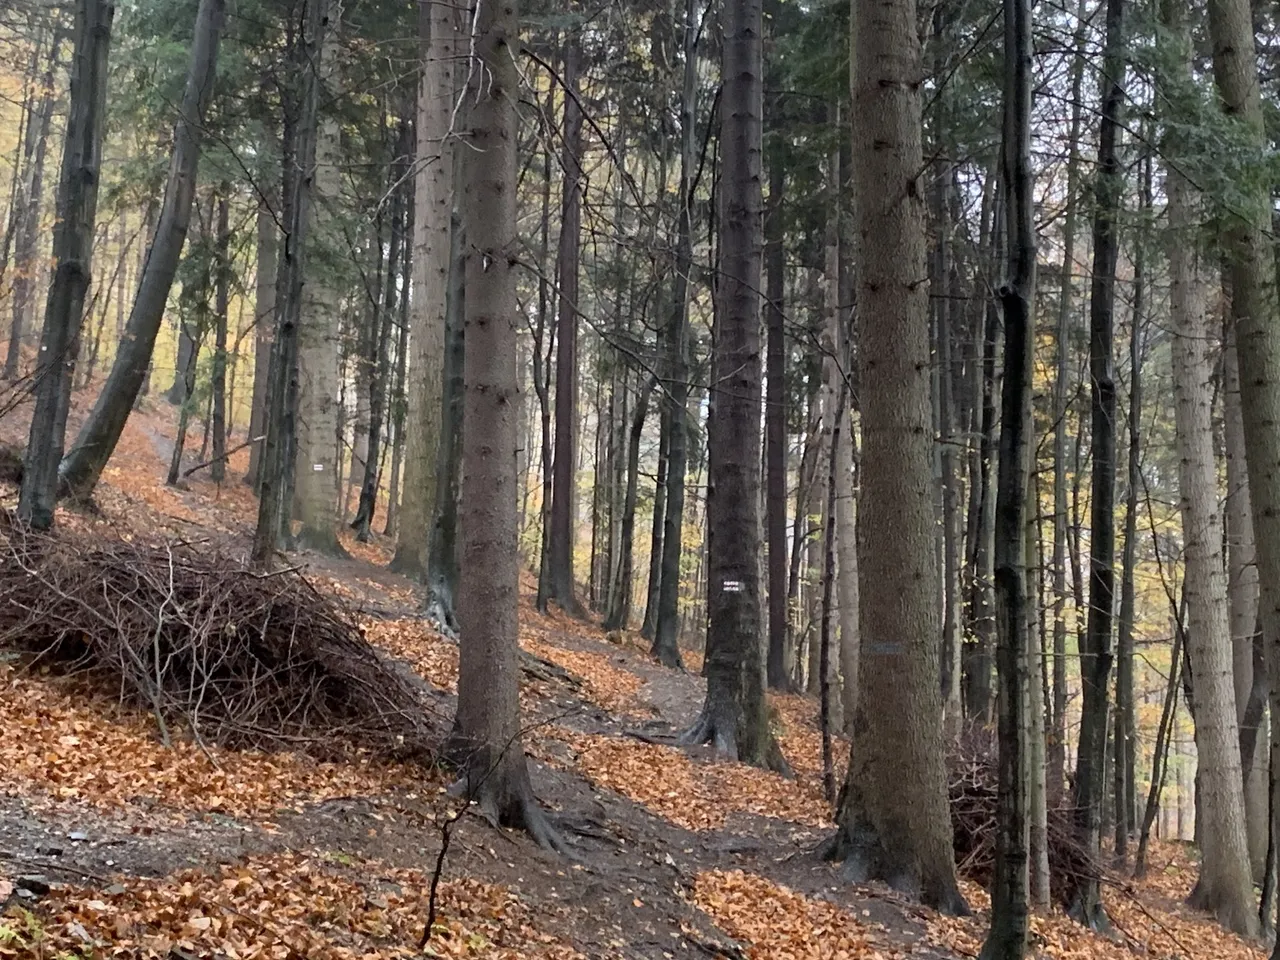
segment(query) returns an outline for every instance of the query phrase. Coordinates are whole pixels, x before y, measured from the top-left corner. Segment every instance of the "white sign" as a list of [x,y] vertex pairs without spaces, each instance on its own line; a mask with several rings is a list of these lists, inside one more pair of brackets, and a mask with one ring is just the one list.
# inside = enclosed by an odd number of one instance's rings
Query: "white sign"
[[313,466],[313,472],[322,472],[324,469],[324,465],[321,463],[314,463]]
[[743,582],[735,580],[727,580],[722,583],[722,589],[724,592],[735,593],[739,593],[743,591]]

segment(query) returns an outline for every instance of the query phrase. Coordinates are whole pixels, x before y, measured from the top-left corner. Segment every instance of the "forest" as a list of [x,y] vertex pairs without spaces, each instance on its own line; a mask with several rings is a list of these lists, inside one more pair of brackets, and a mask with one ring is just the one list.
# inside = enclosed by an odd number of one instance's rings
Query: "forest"
[[1150,954],[1196,960],[1278,957],[1280,672],[1280,6],[1270,0],[578,0],[3,0],[0,6],[0,761],[0,957],[345,957],[1108,958]]

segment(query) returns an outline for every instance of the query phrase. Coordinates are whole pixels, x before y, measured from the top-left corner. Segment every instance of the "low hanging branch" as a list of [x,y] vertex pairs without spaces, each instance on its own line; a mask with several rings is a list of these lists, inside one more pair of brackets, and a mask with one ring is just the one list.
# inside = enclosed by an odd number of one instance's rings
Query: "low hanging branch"
[[15,525],[0,529],[0,646],[33,654],[39,661],[67,670],[91,669],[131,704],[154,713],[163,734],[180,727],[199,741],[234,747],[293,748],[328,757],[360,747],[386,757],[430,759],[441,726],[431,709],[431,692],[414,677],[395,668],[365,639],[352,611],[317,591],[296,569],[260,576],[207,544],[175,543],[152,544],[38,534]]
[[207,468],[216,463],[228,460],[239,451],[254,444],[265,440],[265,434],[247,439],[235,447],[216,457],[211,458],[189,468],[181,474],[184,479],[203,469]]

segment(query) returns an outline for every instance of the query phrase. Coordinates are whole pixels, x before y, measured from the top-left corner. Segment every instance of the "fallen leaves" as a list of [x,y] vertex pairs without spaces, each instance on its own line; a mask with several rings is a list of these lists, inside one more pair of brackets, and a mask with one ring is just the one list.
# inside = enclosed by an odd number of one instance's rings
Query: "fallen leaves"
[[370,618],[362,622],[362,628],[367,639],[374,645],[409,664],[423,680],[442,690],[456,692],[458,673],[458,645],[443,636],[424,621],[416,619],[385,620]]
[[748,956],[756,960],[887,960],[903,956],[902,950],[885,944],[879,931],[862,923],[836,905],[804,896],[759,876],[736,870],[703,872],[696,877],[693,902],[711,917],[730,936],[748,945]]
[[[0,928],[51,956],[65,950],[75,955],[107,947],[116,956],[163,957],[191,954],[241,960],[304,957],[327,960],[421,956],[553,960],[576,960],[581,956],[565,942],[535,928],[533,912],[516,896],[502,887],[467,879],[445,881],[440,884],[437,916],[425,953],[417,948],[428,916],[430,876],[415,870],[391,869],[375,861],[362,861],[346,867],[296,853],[256,857],[208,872],[189,870],[161,880],[123,878],[103,892],[84,888],[59,889],[43,907],[38,928],[17,914],[0,921]],[[5,955],[4,938],[0,938],[0,957]]]
[[77,801],[103,809],[141,803],[159,803],[176,811],[216,812],[232,816],[249,816],[332,797],[364,793],[380,794],[402,787],[420,786],[424,775],[420,768],[376,763],[361,754],[344,763],[319,763],[301,754],[227,750],[211,746],[205,748],[178,737],[168,749],[159,742],[152,719],[124,709],[81,683],[32,678],[7,665],[0,666],[0,726],[7,734],[0,742],[0,789],[12,794]]
[[603,709],[618,714],[635,714],[647,712],[638,702],[637,695],[644,683],[637,675],[612,663],[605,655],[595,652],[569,649],[549,642],[546,631],[526,627],[522,632],[520,641],[523,648],[536,655],[554,663],[581,680],[587,699]]
[[583,734],[558,727],[550,729],[549,734],[568,743],[575,752],[577,768],[599,786],[607,787],[646,807],[654,814],[689,830],[714,830],[723,827],[729,813],[748,813],[818,827],[830,824],[824,800],[797,783],[768,772],[729,762],[697,763],[678,748],[601,735]]

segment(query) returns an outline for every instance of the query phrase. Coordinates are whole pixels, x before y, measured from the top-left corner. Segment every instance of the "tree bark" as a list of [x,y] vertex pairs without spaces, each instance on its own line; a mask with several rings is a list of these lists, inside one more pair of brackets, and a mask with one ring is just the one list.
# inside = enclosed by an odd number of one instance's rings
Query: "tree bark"
[[[1144,482],[1142,471],[1142,366],[1145,350],[1146,232],[1139,235],[1133,256],[1132,305],[1132,327],[1130,339],[1130,391],[1128,417],[1128,452],[1125,510],[1115,688],[1116,704],[1112,728],[1113,756],[1113,853],[1122,864],[1128,856],[1128,843],[1136,815],[1136,796],[1133,786],[1136,769],[1135,650],[1134,631],[1136,607],[1137,522],[1140,489]],[[1144,224],[1151,207],[1151,159],[1148,154],[1139,164],[1141,180],[1139,222]]]
[[845,860],[845,874],[856,883],[880,878],[948,913],[968,912],[956,882],[944,768],[938,640],[940,635],[932,483],[929,323],[923,195],[919,179],[923,171],[920,89],[921,60],[914,0],[892,0],[867,11],[855,6],[852,27],[854,199],[859,240],[859,315],[877,318],[860,329],[859,376],[863,442],[859,535],[860,625],[863,638],[859,698],[848,770],[837,815],[838,829],[827,855]]
[[[1068,387],[1072,377],[1070,366],[1070,337],[1074,295],[1075,259],[1080,171],[1080,145],[1083,105],[1082,87],[1085,62],[1086,0],[1079,0],[1076,10],[1075,50],[1071,70],[1071,120],[1066,179],[1067,205],[1063,227],[1063,253],[1055,338],[1056,367],[1053,396],[1054,524],[1052,561],[1053,579],[1053,649],[1052,720],[1047,752],[1047,779],[1049,792],[1059,796],[1065,787],[1066,755],[1067,668],[1066,636],[1068,510],[1067,457],[1067,423],[1070,403]],[[1077,609],[1075,615],[1078,620],[1083,612]]]
[[576,596],[574,565],[578,428],[577,399],[577,369],[581,195],[581,134],[583,119],[578,97],[578,78],[581,36],[574,30],[566,44],[562,77],[565,90],[561,162],[563,173],[560,235],[558,249],[558,301],[553,480],[550,518],[547,597],[575,616],[583,613]]
[[404,209],[404,191],[395,189],[405,175],[405,167],[408,159],[410,126],[403,120],[400,125],[395,161],[390,165],[389,178],[394,192],[391,202],[391,225],[386,260],[383,290],[375,313],[364,363],[370,369],[368,425],[363,475],[360,479],[360,495],[356,513],[351,523],[359,542],[368,542],[371,538],[386,436],[383,430],[391,372],[390,363],[391,330],[398,307],[398,278],[405,232]]
[[[1115,279],[1118,248],[1116,220],[1122,204],[1123,176],[1117,148],[1123,106],[1124,60],[1123,18],[1124,0],[1107,0],[1103,74],[1104,78],[1099,138],[1090,311],[1090,347],[1092,454],[1091,534],[1088,617],[1081,654],[1082,670],[1082,717],[1074,789],[1075,826],[1079,843],[1095,858],[1100,855],[1101,814],[1104,794],[1109,680],[1113,656],[1112,643],[1114,598],[1116,431],[1116,392],[1113,360]],[[1101,900],[1099,879],[1095,877],[1076,877],[1068,898],[1073,916],[1093,930],[1109,927]]]
[[518,689],[518,549],[516,467],[518,436],[517,309],[512,268],[520,253],[516,230],[516,126],[518,22],[514,0],[499,0],[477,7],[472,44],[480,66],[467,78],[472,152],[462,171],[462,224],[470,245],[466,261],[467,302],[462,495],[461,499],[462,571],[458,601],[461,628],[458,705],[449,751],[463,765],[466,794],[493,821],[527,829],[541,844],[558,847],[559,842],[533,796],[521,735]]
[[61,170],[57,194],[57,215],[52,248],[54,271],[47,296],[38,367],[35,373],[35,403],[24,460],[17,514],[20,520],[37,529],[49,529],[53,524],[58,488],[58,467],[63,451],[80,323],[91,275],[91,260],[106,113],[105,104],[111,29],[114,12],[113,0],[78,0],[76,8],[76,36]]
[[216,484],[225,481],[227,438],[227,335],[231,270],[228,184],[223,183],[218,200],[215,275],[215,303],[214,307],[215,335],[215,351],[211,374],[211,402],[212,406],[211,427],[211,478]]
[[1005,343],[995,515],[994,568],[997,632],[998,712],[998,783],[996,841],[991,926],[979,960],[1020,960],[1026,954],[1029,926],[1030,757],[1028,704],[1030,679],[1028,670],[1035,626],[1033,598],[1028,581],[1028,495],[1034,444],[1032,395],[1034,372],[1033,306],[1035,298],[1036,240],[1034,221],[1034,175],[1031,158],[1032,62],[1032,13],[1030,0],[1006,0],[1004,7],[1003,176],[1007,192],[1008,279],[999,291],[1004,313]]
[[786,763],[768,725],[760,595],[762,534],[760,511],[762,363],[760,335],[762,244],[762,87],[763,61],[761,0],[726,0],[723,9],[722,97],[720,113],[721,177],[719,188],[721,242],[708,426],[707,587],[708,621],[705,666],[707,693],[702,715],[685,737],[689,742],[714,743],[721,754],[751,764],[785,771]]
[[313,192],[317,161],[318,108],[328,23],[328,0],[314,0],[308,9],[303,42],[292,56],[303,72],[303,95],[294,136],[286,130],[286,156],[295,168],[285,179],[292,194],[287,204],[289,215],[280,252],[276,297],[278,305],[274,347],[272,351],[258,513],[250,560],[253,567],[264,570],[272,565],[278,541],[289,523],[291,502],[291,478],[295,443],[293,425],[296,410],[298,334],[301,312],[305,261],[312,223]]
[[44,171],[51,122],[55,106],[54,73],[58,63],[62,37],[61,27],[55,28],[41,85],[44,91],[35,115],[27,128],[23,152],[30,150],[28,179],[25,171],[14,170],[14,178],[19,184],[15,199],[16,246],[14,252],[14,277],[11,292],[13,310],[11,332],[1,379],[12,380],[18,376],[21,358],[21,350],[30,310],[30,295],[35,272],[35,261],[40,232],[44,190]]
[[156,233],[149,247],[129,319],[106,382],[60,469],[61,483],[73,499],[86,502],[92,495],[103,470],[114,451],[145,378],[186,237],[195,190],[206,115],[215,84],[218,48],[225,17],[225,0],[200,0],[193,32],[193,43],[184,92],[175,125],[172,157]]
[[619,555],[609,597],[604,629],[610,631],[625,629],[630,619],[632,593],[635,515],[638,496],[639,452],[649,401],[656,379],[649,378],[637,399],[629,434],[627,452],[627,476],[622,515],[622,525],[619,540]]
[[775,158],[769,170],[769,204],[766,222],[766,326],[767,330],[765,431],[767,552],[768,558],[768,629],[767,679],[770,687],[777,690],[789,690],[791,681],[787,667],[788,623],[787,600],[787,535],[788,501],[787,493],[786,358],[784,299],[785,295],[785,260],[783,202],[786,178],[781,158]]
[[[260,201],[257,212],[256,225],[257,246],[255,263],[254,344],[253,390],[251,403],[249,432],[251,437],[263,436],[265,430],[267,391],[270,375],[270,362],[275,326],[275,299],[278,241],[278,230],[274,216],[266,201]],[[255,442],[250,448],[249,467],[244,481],[258,491],[263,444]]]
[[1166,177],[1169,216],[1170,314],[1174,332],[1172,347],[1176,437],[1179,463],[1187,607],[1189,616],[1187,654],[1194,676],[1195,730],[1201,789],[1199,812],[1203,826],[1200,875],[1188,902],[1217,916],[1223,924],[1244,935],[1256,935],[1258,928],[1248,850],[1234,691],[1232,684],[1230,623],[1222,551],[1223,541],[1213,443],[1211,366],[1209,347],[1212,339],[1194,234],[1197,229],[1197,203],[1188,182],[1171,164]]
[[428,571],[430,536],[439,505],[435,482],[442,425],[443,367],[453,201],[453,130],[455,95],[454,75],[459,13],[452,5],[418,0],[419,42],[422,64],[418,102],[413,267],[413,296],[410,302],[408,409],[405,421],[404,477],[398,522],[396,551],[391,569],[424,580]]
[[683,37],[683,83],[681,97],[681,171],[674,275],[666,344],[668,372],[666,398],[670,412],[662,564],[652,654],[665,666],[682,667],[679,645],[679,596],[684,539],[685,489],[688,456],[689,340],[688,322],[695,178],[697,162],[695,121],[697,102],[697,39],[698,35],[697,0],[686,0]]
[[[303,299],[297,354],[298,409],[294,458],[295,506],[300,524],[296,545],[331,555],[345,555],[336,533],[342,516],[337,502],[341,489],[342,462],[336,446],[342,406],[340,400],[341,293],[322,269],[309,268],[309,278],[300,291]],[[314,243],[311,248],[312,262],[321,262],[315,254],[330,233],[332,224],[339,216],[342,188],[340,127],[337,117],[327,110],[317,114],[314,131],[299,130],[302,137],[314,137],[316,158],[312,178]],[[327,102],[338,95],[338,16],[334,16],[328,23],[319,76]]]

